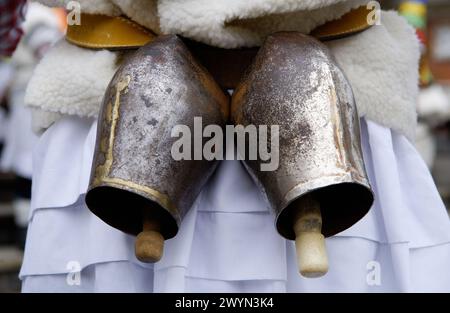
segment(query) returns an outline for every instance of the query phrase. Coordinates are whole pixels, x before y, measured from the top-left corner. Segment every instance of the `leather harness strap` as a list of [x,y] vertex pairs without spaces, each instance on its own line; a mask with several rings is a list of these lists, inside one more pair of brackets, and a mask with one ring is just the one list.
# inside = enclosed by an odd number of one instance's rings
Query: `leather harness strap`
[[[66,39],[70,42],[81,47],[95,49],[133,49],[138,48],[152,41],[156,35],[147,29],[125,17],[113,17],[102,15],[81,14],[81,25],[70,25],[67,30]],[[363,6],[346,14],[339,19],[332,21],[320,26],[311,32],[311,35],[323,41],[336,39],[356,34],[371,27],[368,18],[370,10]]]
[[[157,35],[145,28],[125,17],[112,17],[101,15],[94,15],[82,14],[82,24],[69,26],[66,36],[66,40],[73,44],[84,48],[117,50],[136,49],[150,43]],[[251,63],[260,48],[224,49],[203,44],[189,39],[182,38],[193,54],[213,76],[222,88],[231,89],[235,88],[239,82],[244,72]],[[314,30],[309,34],[322,41],[327,41],[347,37],[361,32],[371,27],[368,18],[370,10],[363,6],[346,14],[339,19],[327,23]]]

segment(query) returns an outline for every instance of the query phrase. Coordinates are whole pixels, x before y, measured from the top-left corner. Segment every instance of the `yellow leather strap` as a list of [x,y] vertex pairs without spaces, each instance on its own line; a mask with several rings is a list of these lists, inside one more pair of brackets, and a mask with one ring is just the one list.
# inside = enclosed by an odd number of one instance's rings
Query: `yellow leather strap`
[[338,39],[350,36],[366,30],[372,26],[368,20],[369,14],[372,12],[365,5],[351,11],[340,18],[340,19],[329,22],[317,28],[311,32],[311,35],[323,41]]
[[[66,40],[80,47],[95,49],[133,49],[138,48],[152,41],[156,36],[154,33],[125,17],[113,17],[102,15],[81,14],[81,25],[69,25],[67,31]],[[323,41],[341,38],[355,34],[365,30],[371,27],[367,18],[370,12],[365,6],[363,6],[348,13],[337,20],[332,21],[320,26],[312,31],[311,35]]]
[[127,18],[123,17],[113,17],[102,15],[81,14],[81,25],[71,25],[67,27],[66,40],[75,45],[86,48],[97,49],[133,49],[141,47],[153,40],[156,36],[152,32]]

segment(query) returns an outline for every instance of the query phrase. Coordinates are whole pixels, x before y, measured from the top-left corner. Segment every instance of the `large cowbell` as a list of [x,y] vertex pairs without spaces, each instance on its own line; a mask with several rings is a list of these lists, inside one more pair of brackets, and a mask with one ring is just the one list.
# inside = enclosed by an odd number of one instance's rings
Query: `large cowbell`
[[[215,162],[203,160],[175,160],[171,152],[173,143],[179,139],[170,135],[176,125],[184,125],[194,130],[194,117],[201,117],[203,125],[219,125],[224,127],[228,118],[229,100],[207,71],[195,61],[189,51],[177,36],[162,36],[142,48],[125,60],[108,87],[100,114],[99,119],[96,147],[89,190],[86,197],[86,202],[90,210],[108,224],[129,234],[137,235],[144,229],[155,231],[146,235],[154,243],[148,242],[147,248],[155,248],[158,255],[142,256],[142,261],[156,261],[161,257],[163,240],[175,237],[182,218],[190,208],[207,179],[214,170]],[[136,246],[136,250],[146,249],[145,242],[143,247]]]
[[[236,125],[267,125],[269,130],[271,125],[279,125],[279,167],[273,171],[263,171],[261,166],[264,162],[259,158],[255,160],[246,160],[246,165],[268,200],[277,215],[276,224],[279,233],[286,238],[293,240],[297,237],[294,229],[297,209],[306,196],[314,198],[319,203],[323,221],[322,232],[325,237],[331,236],[352,226],[367,213],[374,201],[364,166],[361,147],[359,120],[351,87],[343,73],[337,65],[327,47],[316,39],[294,32],[280,32],[268,37],[233,95],[231,115]],[[268,143],[269,152],[271,147]]]

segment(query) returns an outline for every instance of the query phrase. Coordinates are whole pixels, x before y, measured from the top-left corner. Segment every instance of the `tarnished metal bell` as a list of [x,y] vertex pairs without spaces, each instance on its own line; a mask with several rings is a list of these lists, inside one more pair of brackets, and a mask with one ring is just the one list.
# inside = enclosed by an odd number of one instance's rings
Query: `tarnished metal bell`
[[[279,125],[279,167],[274,171],[261,171],[262,160],[245,160],[246,165],[268,200],[276,214],[276,226],[280,234],[288,239],[294,240],[304,233],[321,231],[325,237],[331,236],[352,226],[367,213],[374,201],[366,173],[361,150],[359,120],[351,87],[343,73],[337,65],[327,47],[315,39],[296,32],[280,32],[268,37],[233,95],[231,115],[236,125]],[[298,240],[297,245],[304,245],[302,240]],[[304,219],[309,214],[315,218]],[[313,272],[310,276],[318,274]]]
[[162,36],[140,49],[125,61],[111,81],[105,96],[99,119],[97,140],[90,185],[86,198],[86,202],[91,211],[111,226],[130,234],[139,235],[136,245],[137,257],[143,261],[157,261],[161,257],[164,239],[175,237],[182,218],[193,203],[210,174],[214,171],[215,162],[204,160],[185,160],[177,161],[172,157],[171,150],[173,143],[178,139],[171,136],[172,129],[177,125],[185,125],[193,129],[194,117],[202,117],[204,126],[212,124],[224,126],[228,118],[229,100],[205,69],[195,61],[187,48],[177,36]]

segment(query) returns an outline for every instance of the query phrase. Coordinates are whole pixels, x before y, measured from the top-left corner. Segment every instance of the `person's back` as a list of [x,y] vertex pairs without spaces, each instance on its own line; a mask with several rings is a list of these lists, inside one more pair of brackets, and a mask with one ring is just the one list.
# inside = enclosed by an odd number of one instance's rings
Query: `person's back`
[[[39,64],[28,88],[26,102],[33,110],[36,129],[44,132],[36,149],[33,210],[21,278],[24,291],[98,291],[274,292],[279,291],[366,291],[366,292],[449,290],[450,281],[440,275],[450,256],[450,225],[443,205],[425,165],[411,144],[416,124],[415,99],[417,94],[419,47],[413,29],[394,12],[381,12],[381,25],[373,17],[375,6],[360,15],[350,15],[350,24],[342,23],[347,13],[353,14],[370,1],[81,1],[80,25],[70,25],[66,40],[60,41]],[[184,191],[198,183],[189,162],[177,163],[159,157],[158,152],[167,148],[175,118],[187,112],[214,120],[218,106],[226,118],[227,107],[235,124],[276,120],[280,127],[281,166],[287,162],[285,180],[269,172],[259,175],[247,160],[222,161],[209,180],[202,181],[200,195],[191,200]],[[279,212],[287,207],[287,203],[274,201],[276,195],[286,191],[285,200],[290,203],[316,190],[344,184],[362,185],[344,198],[356,207],[352,217],[333,209],[332,191],[315,198],[322,207],[324,236],[337,234],[326,241],[330,270],[323,278],[303,279],[298,272],[293,241],[286,241],[274,226],[274,210]],[[263,48],[257,59],[249,58],[246,82],[224,86],[219,78],[220,70],[228,74],[234,62],[228,64],[218,57],[216,74],[205,62],[198,50],[215,56],[218,49]],[[161,260],[153,265],[139,262],[134,255],[134,238],[119,230],[135,235],[144,228],[148,230],[148,238],[162,237],[167,240]],[[111,192],[95,199],[99,203],[109,203],[95,208],[88,195],[88,206],[116,230],[91,213],[85,203],[85,193],[103,182]],[[167,224],[135,223],[142,209],[157,207]],[[342,152],[336,163],[348,181],[324,178],[333,174],[322,156]],[[358,150],[362,155],[375,200],[371,210],[361,219],[372,200]],[[305,67],[309,72],[301,72],[302,56],[314,56],[318,62]],[[191,177],[190,180],[168,183],[167,167],[174,177]],[[308,181],[291,181],[292,168]],[[161,254],[161,238],[156,241],[157,249],[136,250]],[[356,108],[361,119],[361,147],[357,130]],[[135,55],[149,63],[144,74]],[[237,90],[230,100],[220,87]],[[189,199],[178,213],[178,198]],[[210,102],[210,110],[189,111],[189,108],[202,108]],[[137,55],[128,51],[147,44]],[[198,103],[188,97],[195,90],[198,94]],[[245,109],[239,116],[230,105]],[[295,239],[292,228],[283,237]],[[61,5],[61,1],[40,1],[48,4]],[[94,120],[101,112],[97,139],[97,122]],[[120,35],[130,25],[129,36]],[[95,30],[106,31],[108,40]],[[179,81],[182,77],[191,77],[185,84]],[[303,116],[296,111],[299,107],[307,113]],[[156,174],[164,178],[159,185]],[[292,215],[284,221],[294,223]],[[172,224],[170,231],[161,230]]]

